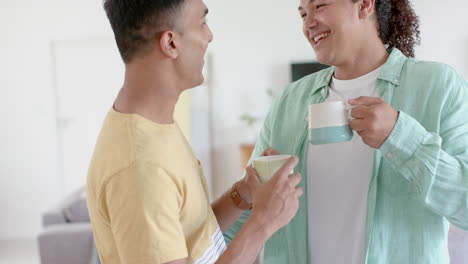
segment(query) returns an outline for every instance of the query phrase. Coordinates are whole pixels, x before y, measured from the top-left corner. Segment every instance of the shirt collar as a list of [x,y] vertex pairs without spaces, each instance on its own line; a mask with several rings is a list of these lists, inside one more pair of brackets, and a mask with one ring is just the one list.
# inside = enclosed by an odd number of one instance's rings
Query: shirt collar
[[386,62],[383,66],[382,70],[378,78],[379,79],[384,80],[390,82],[395,85],[399,85],[400,83],[401,72],[402,72],[404,65],[407,59],[408,58],[404,55],[403,55],[401,51],[396,48],[393,48]]
[[[393,48],[379,75],[378,79],[382,80],[387,81],[395,85],[399,85],[400,81],[401,73],[403,69],[404,64],[407,58],[401,51],[396,48]],[[323,88],[327,87],[329,85],[335,69],[336,68],[332,66],[327,69],[317,78],[315,83],[312,87],[310,95],[312,95]]]

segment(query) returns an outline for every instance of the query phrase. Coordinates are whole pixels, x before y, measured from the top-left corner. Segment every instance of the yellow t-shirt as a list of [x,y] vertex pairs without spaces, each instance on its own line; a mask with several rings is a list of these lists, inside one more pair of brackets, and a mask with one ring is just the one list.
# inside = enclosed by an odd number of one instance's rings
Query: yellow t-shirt
[[226,247],[223,237],[210,204],[206,184],[200,164],[177,124],[164,125],[155,123],[135,114],[123,114],[111,109],[105,120],[96,145],[95,150],[88,173],[87,192],[88,206],[96,244],[102,264],[142,264],[147,263],[158,264],[188,257],[189,263],[214,263]]

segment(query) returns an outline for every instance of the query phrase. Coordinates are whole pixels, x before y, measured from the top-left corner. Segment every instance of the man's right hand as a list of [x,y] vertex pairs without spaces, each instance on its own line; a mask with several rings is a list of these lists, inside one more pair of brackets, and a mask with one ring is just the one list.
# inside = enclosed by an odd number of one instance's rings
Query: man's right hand
[[266,229],[267,233],[271,235],[284,226],[289,223],[296,214],[299,206],[299,198],[303,193],[302,188],[296,186],[301,182],[301,176],[298,172],[289,176],[291,171],[298,165],[298,157],[292,156],[273,176],[269,181],[263,184],[259,180],[255,170],[250,166],[246,168],[247,174],[247,180],[252,189],[253,206],[252,217],[262,225]]

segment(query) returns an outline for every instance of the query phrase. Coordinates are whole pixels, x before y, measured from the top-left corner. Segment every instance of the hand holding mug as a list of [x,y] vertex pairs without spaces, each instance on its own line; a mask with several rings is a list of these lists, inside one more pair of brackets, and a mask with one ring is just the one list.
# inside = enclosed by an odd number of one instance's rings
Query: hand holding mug
[[[252,198],[251,189],[249,185],[249,177],[258,177],[255,175],[249,174],[249,170],[246,170],[246,177],[245,177],[237,183],[237,191],[238,191],[241,198],[247,203],[252,203]],[[271,147],[270,147],[266,149],[265,149],[261,156],[264,157],[268,156],[279,155],[279,152],[275,149]]]
[[381,147],[392,131],[398,119],[399,113],[398,111],[388,104],[381,98],[363,96],[349,100],[349,104],[353,106],[351,113],[352,119],[349,126],[360,135],[364,143],[373,148],[377,149]]
[[[257,177],[249,177],[249,185],[252,186],[253,202],[253,209],[252,216],[257,217],[262,224],[271,235],[291,221],[291,220],[296,214],[299,207],[299,198],[303,193],[302,188],[296,186],[301,182],[301,175],[297,173],[290,175],[290,172],[298,165],[298,158],[295,156],[291,156],[285,163],[266,183],[261,183]],[[247,169],[247,173],[250,175],[256,176],[256,172],[250,165]]]

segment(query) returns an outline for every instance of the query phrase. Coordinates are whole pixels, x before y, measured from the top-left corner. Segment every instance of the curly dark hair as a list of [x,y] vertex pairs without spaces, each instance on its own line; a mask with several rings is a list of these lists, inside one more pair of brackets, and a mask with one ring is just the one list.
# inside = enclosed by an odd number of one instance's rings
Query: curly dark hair
[[127,63],[138,54],[142,54],[151,49],[153,41],[160,31],[166,29],[173,29],[177,27],[176,19],[181,7],[185,0],[104,0],[104,8],[112,28],[120,54],[124,62]]
[[[379,36],[380,38],[386,46],[387,50],[390,50],[395,47],[399,49],[404,54],[409,57],[414,57],[415,53],[414,46],[420,44],[419,17],[415,13],[409,0],[376,0],[375,5],[377,15]],[[354,3],[360,0],[353,0]]]

